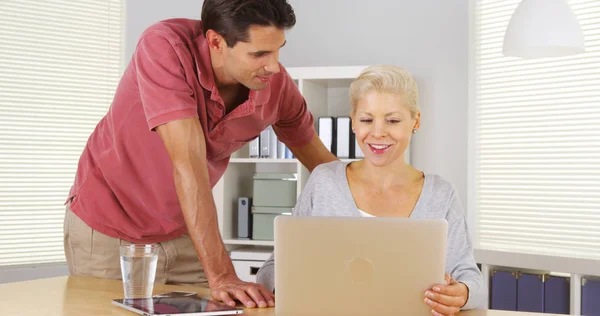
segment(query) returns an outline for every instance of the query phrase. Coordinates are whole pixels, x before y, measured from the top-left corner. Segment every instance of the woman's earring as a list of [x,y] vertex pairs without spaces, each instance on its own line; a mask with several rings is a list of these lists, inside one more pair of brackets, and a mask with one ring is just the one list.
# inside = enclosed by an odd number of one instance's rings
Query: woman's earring
[[355,128],[352,128],[352,132],[355,133]]
[[417,130],[415,127],[412,132],[414,134],[416,134]]

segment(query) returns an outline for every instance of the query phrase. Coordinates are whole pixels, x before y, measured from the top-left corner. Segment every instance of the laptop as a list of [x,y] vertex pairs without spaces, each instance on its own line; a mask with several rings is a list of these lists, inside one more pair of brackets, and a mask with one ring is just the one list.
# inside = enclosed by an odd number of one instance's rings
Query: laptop
[[424,302],[424,293],[434,285],[444,283],[446,256],[447,222],[443,219],[373,218],[352,217],[280,216],[275,219],[275,284],[276,302],[275,311],[277,316],[381,315],[431,315],[431,309]]

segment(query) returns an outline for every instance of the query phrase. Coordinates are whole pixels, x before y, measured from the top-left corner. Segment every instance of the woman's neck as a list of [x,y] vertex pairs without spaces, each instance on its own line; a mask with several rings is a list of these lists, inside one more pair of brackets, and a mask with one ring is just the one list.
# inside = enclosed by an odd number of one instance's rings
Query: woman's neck
[[416,171],[413,167],[405,163],[403,159],[398,159],[397,162],[383,166],[376,166],[365,160],[357,162],[356,168],[357,174],[363,183],[367,184],[375,190],[381,192],[386,191],[391,188],[403,187],[412,182]]

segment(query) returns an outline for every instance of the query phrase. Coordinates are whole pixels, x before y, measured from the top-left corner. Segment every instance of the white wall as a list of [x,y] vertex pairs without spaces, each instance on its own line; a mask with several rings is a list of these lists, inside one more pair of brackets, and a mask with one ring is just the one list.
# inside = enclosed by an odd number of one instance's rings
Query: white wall
[[200,19],[200,16],[203,0],[198,0],[125,0],[125,57],[127,62],[135,49],[136,42],[139,36],[144,30],[147,27],[155,22],[165,19],[174,18],[185,18]]
[[[287,35],[288,42],[281,53],[281,62],[286,66],[326,66],[367,65],[377,63],[389,63],[401,66],[412,72],[418,80],[421,92],[422,122],[421,131],[414,137],[411,158],[414,166],[425,171],[442,175],[456,186],[466,208],[467,143],[468,23],[468,0],[372,0],[368,1],[332,0],[289,0],[296,12],[297,24]],[[203,1],[193,0],[128,0],[126,18],[126,56],[131,56],[140,33],[149,25],[159,20],[174,17],[199,18]]]

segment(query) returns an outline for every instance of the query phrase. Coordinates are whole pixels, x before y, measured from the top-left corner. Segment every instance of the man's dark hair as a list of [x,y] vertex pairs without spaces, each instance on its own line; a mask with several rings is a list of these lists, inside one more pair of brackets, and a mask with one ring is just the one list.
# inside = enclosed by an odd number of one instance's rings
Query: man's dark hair
[[208,30],[212,29],[223,37],[229,47],[233,47],[239,41],[245,42],[249,41],[248,34],[248,29],[251,25],[270,26],[274,26],[281,29],[287,29],[291,28],[295,25],[296,21],[295,15],[292,6],[285,0],[205,0],[203,4],[201,16],[205,35]]

